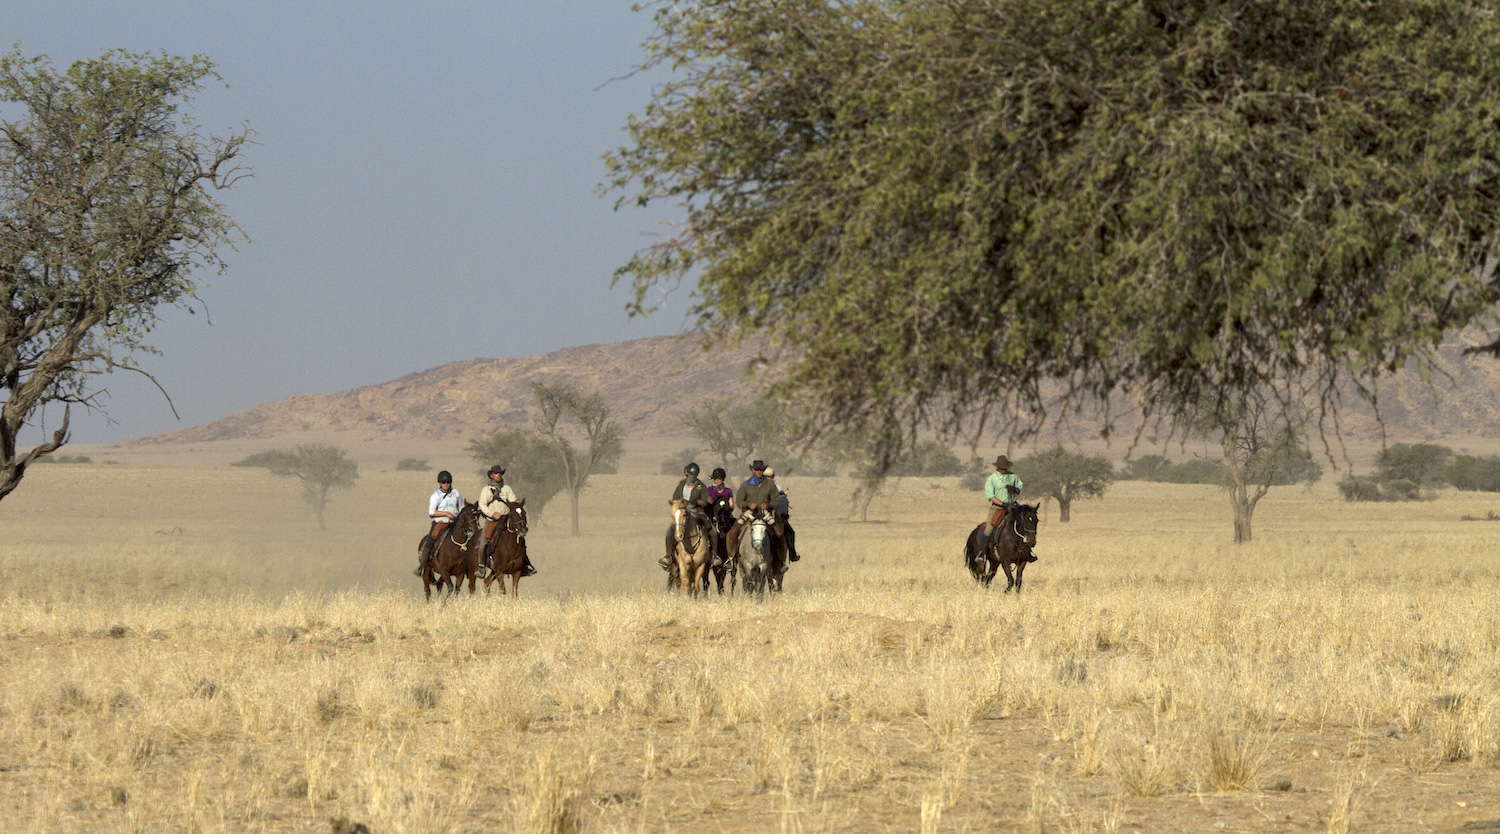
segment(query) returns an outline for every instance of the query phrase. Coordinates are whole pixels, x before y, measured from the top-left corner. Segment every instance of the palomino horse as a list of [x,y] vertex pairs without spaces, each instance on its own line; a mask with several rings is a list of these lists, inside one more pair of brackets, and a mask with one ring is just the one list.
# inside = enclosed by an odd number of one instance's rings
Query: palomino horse
[[679,587],[688,595],[698,595],[707,581],[707,572],[714,548],[712,528],[699,522],[688,509],[685,501],[679,499],[670,501],[676,540],[675,557]]
[[1022,588],[1022,578],[1026,564],[1037,560],[1031,550],[1036,545],[1039,505],[1016,504],[1006,513],[1001,526],[990,539],[986,549],[982,523],[968,536],[965,546],[965,563],[975,579],[988,587],[995,577],[998,568],[1003,567],[1007,578],[1006,593],[1014,589],[1018,594]]
[[478,520],[480,516],[477,503],[465,502],[456,519],[434,544],[432,554],[422,573],[425,595],[429,600],[433,586],[446,587],[451,594],[456,594],[466,577],[470,595],[475,592],[476,573],[479,557],[478,547],[472,546],[478,531]]
[[749,520],[741,519],[744,527],[739,536],[737,550],[738,571],[742,586],[747,593],[754,593],[759,596],[764,594],[769,579],[780,563],[778,556],[779,541],[769,512],[764,509],[747,513]]
[[528,531],[528,523],[524,507],[525,499],[513,503],[502,499],[509,511],[499,522],[494,536],[486,544],[484,558],[490,569],[484,580],[486,594],[490,592],[492,582],[498,582],[501,595],[506,593],[504,577],[508,575],[511,580],[511,593],[518,595],[518,584],[526,566],[527,548],[525,538]]

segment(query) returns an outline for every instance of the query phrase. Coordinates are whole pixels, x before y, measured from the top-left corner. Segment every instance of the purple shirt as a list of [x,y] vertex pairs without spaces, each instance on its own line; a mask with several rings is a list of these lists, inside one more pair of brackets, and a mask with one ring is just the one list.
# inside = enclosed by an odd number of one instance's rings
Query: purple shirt
[[707,491],[710,503],[717,503],[721,498],[733,498],[733,490],[726,485],[721,487],[710,485]]

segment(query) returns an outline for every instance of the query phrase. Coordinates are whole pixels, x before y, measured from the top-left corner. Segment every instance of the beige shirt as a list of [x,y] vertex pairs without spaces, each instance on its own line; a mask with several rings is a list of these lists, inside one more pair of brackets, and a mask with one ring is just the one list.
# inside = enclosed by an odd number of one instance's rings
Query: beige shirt
[[488,518],[496,518],[503,517],[508,514],[509,509],[503,501],[508,501],[513,504],[517,502],[516,495],[508,484],[489,482],[482,488],[480,500],[480,510]]

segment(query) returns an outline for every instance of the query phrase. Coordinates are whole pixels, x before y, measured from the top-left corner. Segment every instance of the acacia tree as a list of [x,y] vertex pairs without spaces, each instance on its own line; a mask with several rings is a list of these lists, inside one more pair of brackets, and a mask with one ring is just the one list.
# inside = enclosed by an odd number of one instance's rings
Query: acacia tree
[[1262,396],[1250,396],[1241,401],[1234,410],[1222,408],[1205,409],[1199,425],[1205,430],[1219,434],[1224,466],[1223,484],[1233,511],[1234,543],[1251,542],[1253,514],[1259,501],[1267,494],[1272,486],[1315,481],[1322,475],[1322,469],[1305,446],[1303,432],[1307,422],[1298,409]]
[[768,334],[789,359],[781,393],[800,396],[813,431],[846,427],[912,442],[923,425],[976,436],[989,425],[1023,435],[1048,419],[1126,393],[1151,416],[1186,431],[1200,402],[1227,403],[1272,384],[1336,417],[1345,380],[1365,393],[1373,380],[1433,351],[1445,332],[1489,317],[1500,292],[1494,273],[1500,202],[1500,21],[1484,3],[1313,0],[1219,3],[998,0],[684,0],[659,4],[642,71],[663,70],[653,101],[628,122],[630,143],[608,156],[605,188],[625,204],[676,204],[684,215],[674,233],[635,255],[615,276],[634,287],[634,312],[689,275],[697,290],[691,316],[709,338]]
[[[17,48],[0,58],[0,112],[18,114],[14,120],[0,120],[0,388],[6,397],[0,412],[0,499],[18,487],[29,465],[68,442],[71,406],[98,409],[95,377],[118,370],[146,373],[136,364],[136,354],[154,352],[144,341],[162,307],[191,305],[201,270],[222,270],[220,248],[238,231],[209,190],[228,188],[245,173],[236,164],[247,136],[242,132],[223,138],[202,136],[192,119],[178,109],[208,80],[220,80],[205,57],[148,56],[115,51],[57,72],[45,57],[25,58]],[[17,449],[17,436],[55,402],[64,406],[59,426],[42,442],[23,453]]]
[[1016,463],[1016,471],[1024,474],[1025,491],[1055,499],[1059,507],[1059,520],[1064,523],[1071,521],[1071,504],[1077,499],[1101,499],[1115,479],[1114,467],[1108,459],[1102,456],[1092,456],[1070,451],[1059,445],[1054,448],[1042,451]]
[[319,530],[325,529],[325,513],[330,491],[351,488],[358,477],[358,466],[343,449],[329,444],[303,444],[288,450],[275,449],[250,456],[234,465],[264,467],[276,476],[294,478],[302,482],[302,498],[315,512]]
[[531,431],[515,429],[499,431],[487,438],[471,441],[468,449],[487,481],[488,467],[498,464],[507,468],[506,479],[519,496],[528,500],[527,512],[534,518],[539,516],[550,501],[565,488],[566,484],[562,471],[557,465],[557,454],[555,445]]
[[571,533],[579,535],[579,497],[586,485],[590,474],[602,467],[612,467],[623,453],[623,429],[610,418],[610,411],[598,393],[585,394],[576,387],[563,383],[551,383],[536,381],[532,386],[542,413],[537,422],[537,433],[554,448],[571,505]]

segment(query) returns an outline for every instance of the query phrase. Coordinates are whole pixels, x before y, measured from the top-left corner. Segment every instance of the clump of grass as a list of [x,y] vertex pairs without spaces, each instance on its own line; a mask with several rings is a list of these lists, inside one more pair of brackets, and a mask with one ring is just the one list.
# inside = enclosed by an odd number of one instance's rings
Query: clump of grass
[[1226,731],[1217,731],[1208,736],[1204,778],[1211,789],[1217,791],[1239,791],[1247,789],[1254,781],[1260,772],[1264,759],[1264,748],[1247,735],[1233,735]]

